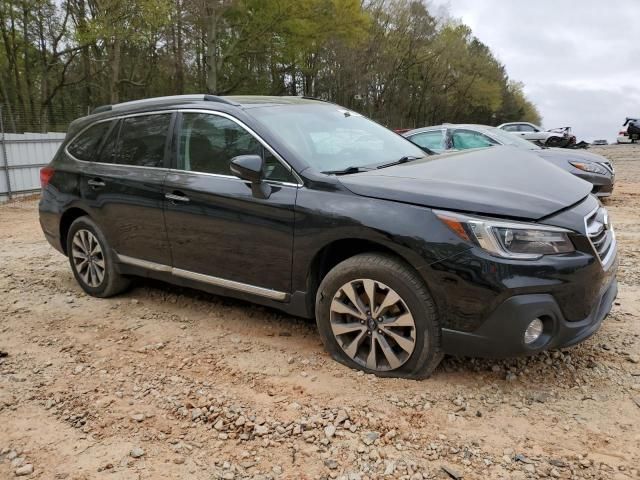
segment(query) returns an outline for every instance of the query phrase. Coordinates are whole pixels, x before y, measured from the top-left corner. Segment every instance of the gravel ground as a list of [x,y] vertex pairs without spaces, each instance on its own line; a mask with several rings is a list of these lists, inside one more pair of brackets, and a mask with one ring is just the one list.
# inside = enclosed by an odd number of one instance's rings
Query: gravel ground
[[611,146],[594,150],[612,159],[618,172],[615,195],[607,201],[620,243],[620,294],[611,314],[598,333],[582,345],[529,358],[500,361],[446,358],[432,379],[420,382],[378,378],[347,369],[331,360],[323,350],[313,323],[256,306],[156,282],[140,281],[126,295],[104,300],[87,297],[74,282],[66,259],[47,245],[39,228],[35,201],[0,206],[0,350],[9,354],[0,360],[0,478],[26,477],[84,479],[92,478],[301,479],[339,478],[344,479],[518,479],[539,478],[640,479],[640,243],[640,146]]

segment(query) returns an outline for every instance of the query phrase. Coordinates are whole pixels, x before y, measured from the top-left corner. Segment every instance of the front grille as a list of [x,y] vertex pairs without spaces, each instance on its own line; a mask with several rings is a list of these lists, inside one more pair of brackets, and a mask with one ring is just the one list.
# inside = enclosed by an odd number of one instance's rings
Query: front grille
[[603,264],[607,264],[610,259],[615,252],[615,233],[612,227],[609,223],[607,210],[603,207],[599,207],[591,213],[585,218],[585,222],[587,235],[598,257]]

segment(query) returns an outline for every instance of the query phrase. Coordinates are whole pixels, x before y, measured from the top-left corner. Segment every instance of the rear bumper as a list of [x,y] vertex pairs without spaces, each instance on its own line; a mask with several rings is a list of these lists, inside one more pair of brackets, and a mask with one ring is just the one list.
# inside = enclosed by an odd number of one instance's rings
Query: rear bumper
[[[577,321],[567,321],[553,296],[549,294],[533,294],[513,296],[502,303],[483,323],[479,328],[472,332],[465,332],[448,329],[442,329],[443,350],[448,354],[463,356],[488,357],[496,358],[531,355],[544,350],[567,347],[582,342],[597,331],[608,314],[617,295],[617,283],[615,275],[605,287],[591,312],[585,319]],[[529,323],[536,318],[542,318],[544,325],[544,331],[540,338],[530,345],[524,344],[524,333]]]
[[61,242],[60,233],[60,223],[61,215],[52,201],[49,193],[45,190],[42,195],[39,205],[39,223],[46,239],[55,249],[64,254],[64,249]]

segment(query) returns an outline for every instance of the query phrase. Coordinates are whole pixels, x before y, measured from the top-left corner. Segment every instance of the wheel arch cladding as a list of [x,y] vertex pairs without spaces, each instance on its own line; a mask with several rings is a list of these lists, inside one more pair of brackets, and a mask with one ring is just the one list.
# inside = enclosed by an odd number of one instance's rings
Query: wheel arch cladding
[[307,286],[307,291],[309,306],[313,311],[315,308],[315,300],[317,291],[320,284],[329,271],[343,261],[360,254],[369,253],[382,253],[392,257],[405,264],[418,273],[418,272],[409,260],[395,250],[381,243],[366,239],[360,238],[345,238],[332,241],[318,250],[312,259],[308,269]]
[[65,211],[61,217],[60,222],[60,240],[61,246],[65,255],[68,255],[67,248],[67,236],[70,228],[73,222],[78,218],[85,216],[89,216],[87,212],[80,208],[74,207]]

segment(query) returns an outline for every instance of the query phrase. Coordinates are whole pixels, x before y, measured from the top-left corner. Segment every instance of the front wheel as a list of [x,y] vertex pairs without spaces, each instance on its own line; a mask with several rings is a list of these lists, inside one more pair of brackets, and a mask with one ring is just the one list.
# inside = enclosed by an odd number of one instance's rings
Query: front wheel
[[347,259],[332,269],[321,282],[316,299],[316,318],[320,335],[325,347],[335,360],[348,366],[381,376],[409,378],[427,378],[444,357],[441,348],[441,332],[435,305],[423,281],[411,267],[391,256],[382,254],[362,254]]
[[67,235],[67,252],[71,268],[75,278],[84,291],[90,295],[103,298],[115,295],[125,290],[131,282],[116,271],[114,255],[99,227],[88,217],[84,216],[76,219],[71,225]]
[[560,147],[564,146],[565,141],[559,137],[551,137],[545,141],[545,146],[550,147]]

